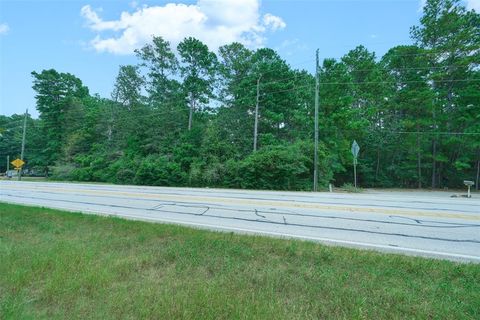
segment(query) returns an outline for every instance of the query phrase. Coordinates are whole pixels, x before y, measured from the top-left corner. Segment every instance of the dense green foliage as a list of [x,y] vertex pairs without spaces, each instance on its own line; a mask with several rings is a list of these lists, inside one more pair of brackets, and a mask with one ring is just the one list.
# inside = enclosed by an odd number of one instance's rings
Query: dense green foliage
[[[136,51],[138,65],[120,66],[111,100],[90,95],[88,89],[73,75],[50,70],[32,73],[40,116],[38,120],[29,119],[26,154],[28,166],[52,173],[58,179],[178,186],[210,186],[279,189],[311,189],[313,172],[313,127],[315,76],[305,71],[292,69],[273,49],[250,50],[237,42],[222,46],[215,55],[199,40],[187,37],[175,50],[162,38],[154,37],[151,43]],[[460,187],[464,179],[477,180],[477,189],[480,170],[480,14],[464,9],[459,0],[431,0],[426,3],[420,25],[411,29],[413,44],[393,47],[381,58],[360,45],[338,60],[325,58],[320,68],[320,182],[341,185],[352,180],[351,144],[354,139],[360,143],[359,182],[364,187]],[[0,117],[0,125],[3,129],[0,145],[2,158],[8,154],[13,158],[18,155],[21,135],[21,116]],[[255,111],[258,90],[259,94],[259,123],[258,152],[253,151]]]
[[196,230],[192,228],[70,213],[50,209],[27,207],[0,203],[0,319],[285,319],[480,319],[480,264],[462,264],[446,261],[326,246],[317,243]]

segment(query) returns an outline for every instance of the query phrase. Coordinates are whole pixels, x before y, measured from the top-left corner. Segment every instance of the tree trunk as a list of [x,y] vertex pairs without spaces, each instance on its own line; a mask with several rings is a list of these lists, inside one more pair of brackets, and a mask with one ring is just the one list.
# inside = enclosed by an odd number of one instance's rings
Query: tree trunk
[[376,165],[375,180],[375,185],[377,186],[378,181],[378,177],[380,164],[380,147],[378,147],[377,150],[377,161]]
[[188,130],[190,131],[192,126],[193,117],[193,113],[195,106],[195,102],[193,96],[191,98],[189,114],[188,126]]
[[108,141],[111,142],[113,135],[115,123],[115,111],[113,105],[111,105],[110,108],[110,119],[108,122],[107,131]]
[[112,138],[113,130],[112,125],[110,122],[107,126],[107,141],[110,142],[111,142]]
[[443,166],[444,162],[440,162],[439,164],[438,171],[437,184],[438,188],[442,188],[443,186],[443,170]]

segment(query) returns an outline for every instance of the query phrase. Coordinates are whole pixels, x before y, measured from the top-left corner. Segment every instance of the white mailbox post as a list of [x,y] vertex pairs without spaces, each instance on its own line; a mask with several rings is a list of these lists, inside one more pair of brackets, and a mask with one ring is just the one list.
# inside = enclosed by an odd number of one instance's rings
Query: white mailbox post
[[468,190],[467,197],[470,198],[471,198],[471,192],[470,190],[472,185],[473,187],[474,183],[473,181],[465,180],[464,183],[468,188]]

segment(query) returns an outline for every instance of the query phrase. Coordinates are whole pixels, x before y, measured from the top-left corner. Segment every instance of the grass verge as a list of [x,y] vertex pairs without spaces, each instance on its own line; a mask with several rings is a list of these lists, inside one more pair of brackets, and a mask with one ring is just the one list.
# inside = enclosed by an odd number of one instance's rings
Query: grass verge
[[131,319],[135,318],[150,319],[382,319],[412,318],[480,319],[480,265],[468,264],[325,246],[316,243],[197,230],[185,227],[132,221],[0,203],[0,319]]

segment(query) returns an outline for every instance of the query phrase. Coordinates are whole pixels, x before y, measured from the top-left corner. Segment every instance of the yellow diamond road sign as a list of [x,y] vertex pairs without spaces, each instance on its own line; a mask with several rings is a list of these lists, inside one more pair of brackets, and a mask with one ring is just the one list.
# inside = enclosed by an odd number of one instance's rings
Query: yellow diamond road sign
[[15,158],[15,160],[10,163],[17,168],[20,168],[26,163],[22,160],[17,158],[16,160]]

